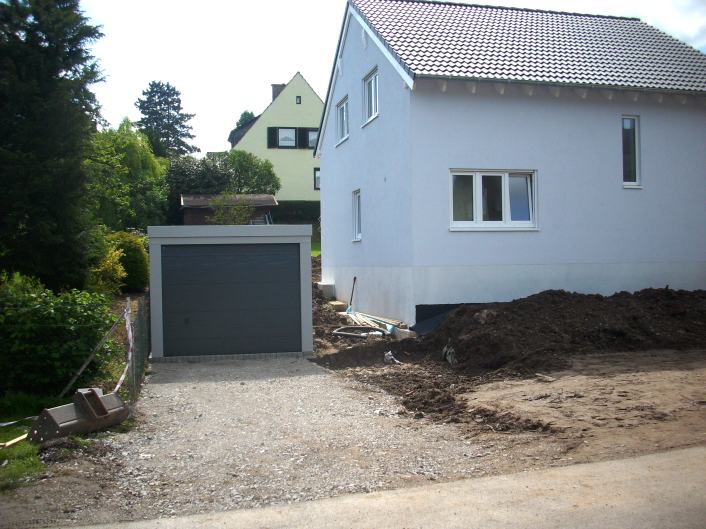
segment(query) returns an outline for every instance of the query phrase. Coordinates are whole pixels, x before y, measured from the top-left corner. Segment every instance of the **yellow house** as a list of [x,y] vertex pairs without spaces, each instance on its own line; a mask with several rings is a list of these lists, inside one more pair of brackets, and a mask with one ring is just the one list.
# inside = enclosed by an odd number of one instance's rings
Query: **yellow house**
[[273,216],[286,211],[316,211],[314,218],[318,218],[320,195],[319,188],[318,159],[313,157],[313,150],[317,142],[320,121],[324,103],[298,71],[288,84],[272,84],[272,102],[261,114],[249,122],[231,131],[228,139],[232,149],[245,150],[272,163],[275,171],[281,182],[281,190],[275,195],[280,205],[273,212]]

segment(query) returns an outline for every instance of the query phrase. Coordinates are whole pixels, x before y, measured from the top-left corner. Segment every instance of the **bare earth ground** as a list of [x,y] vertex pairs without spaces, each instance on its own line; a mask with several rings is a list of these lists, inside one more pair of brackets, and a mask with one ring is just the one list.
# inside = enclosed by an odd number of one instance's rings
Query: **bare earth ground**
[[61,524],[88,524],[118,520],[141,519],[295,502],[350,493],[402,487],[437,480],[450,480],[502,472],[515,467],[535,467],[535,454],[552,454],[561,462],[561,446],[532,432],[494,438],[464,439],[455,426],[415,419],[403,410],[395,398],[377,389],[331,374],[305,359],[284,359],[222,363],[157,364],[142,395],[137,426],[130,432],[100,437],[84,452],[71,456],[54,452],[44,480],[2,496],[0,527],[28,527]]
[[381,390],[385,379],[393,393],[402,381],[438,378],[440,386],[448,381],[435,364],[380,365],[342,369],[334,375],[303,359],[184,364],[158,364],[144,391],[137,426],[130,432],[98,437],[87,450],[69,455],[59,447],[47,453],[50,462],[45,480],[2,496],[0,527],[24,527],[151,518],[297,502],[349,493],[404,487],[434,480],[451,480],[613,458],[706,443],[706,350],[615,353],[577,357],[570,368],[533,379],[507,379],[478,385],[456,397],[466,411],[452,415],[420,412],[399,405],[404,399]]

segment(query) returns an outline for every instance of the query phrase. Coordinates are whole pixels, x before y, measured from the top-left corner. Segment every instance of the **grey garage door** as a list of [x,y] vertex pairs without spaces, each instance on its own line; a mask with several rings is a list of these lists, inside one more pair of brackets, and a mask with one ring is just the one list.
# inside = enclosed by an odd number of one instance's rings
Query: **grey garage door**
[[291,352],[301,350],[301,306],[299,244],[241,244],[197,245],[162,245],[162,284],[164,356],[224,355],[229,354]]

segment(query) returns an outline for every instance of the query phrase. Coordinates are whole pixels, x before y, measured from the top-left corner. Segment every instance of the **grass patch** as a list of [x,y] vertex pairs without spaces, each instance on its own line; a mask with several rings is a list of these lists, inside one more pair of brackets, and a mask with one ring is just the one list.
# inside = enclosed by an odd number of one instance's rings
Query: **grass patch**
[[[13,446],[0,450],[0,482],[0,492],[12,489],[27,483],[43,471],[44,466],[39,457],[39,447],[26,441],[21,441]],[[27,433],[27,428],[23,426],[13,425],[6,427],[0,428],[0,442],[5,442]],[[1,423],[8,419],[1,419]]]
[[[39,457],[39,447],[26,441],[22,442],[0,451],[0,471],[0,491],[5,491],[26,484],[42,472],[45,467]],[[12,428],[8,427],[3,429],[3,435]],[[22,432],[13,436],[21,435]]]
[[319,240],[312,240],[311,243],[311,256],[314,257],[320,256],[321,252],[321,241]]
[[[0,450],[0,491],[6,491],[28,483],[43,471],[44,465],[39,457],[39,446],[24,440],[10,447]],[[37,415],[45,408],[54,407],[66,403],[70,399],[59,399],[55,397],[44,397],[19,393],[10,393],[0,399],[0,422],[7,422]],[[0,442],[5,442],[16,438],[28,432],[31,421],[24,421],[17,424],[0,428]]]

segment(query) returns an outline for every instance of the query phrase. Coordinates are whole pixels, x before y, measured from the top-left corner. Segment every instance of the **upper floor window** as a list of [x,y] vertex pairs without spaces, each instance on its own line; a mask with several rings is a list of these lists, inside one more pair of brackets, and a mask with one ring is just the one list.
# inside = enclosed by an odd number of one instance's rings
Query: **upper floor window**
[[364,117],[366,122],[372,119],[378,115],[378,79],[379,77],[377,68],[367,75],[364,80]]
[[314,168],[314,189],[319,191],[320,187],[320,168]]
[[267,132],[267,144],[268,148],[274,148],[291,149],[295,148],[302,149],[311,149],[315,148],[318,137],[318,129],[306,127],[268,127]]
[[503,229],[536,228],[535,204],[536,200],[536,174],[530,171],[505,172],[481,171],[451,171],[451,229]]
[[301,96],[297,95],[295,98],[295,101],[297,105],[301,104]]
[[318,133],[319,133],[318,129],[308,129],[307,134],[307,142],[308,148],[312,149],[316,147],[316,145],[318,138]]
[[623,172],[623,183],[627,186],[635,186],[639,185],[639,118],[636,116],[622,116],[622,150]]
[[348,100],[347,95],[342,101],[338,103],[337,108],[336,117],[337,139],[340,142],[344,140],[348,137],[349,133],[348,106]]
[[296,148],[296,128],[278,128],[278,139],[277,146],[280,148]]

